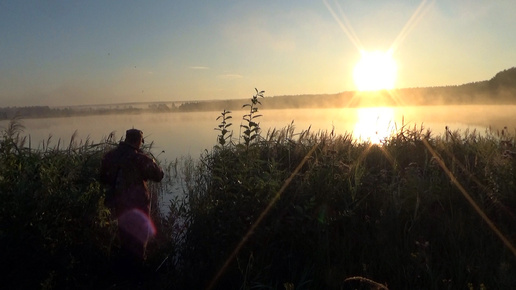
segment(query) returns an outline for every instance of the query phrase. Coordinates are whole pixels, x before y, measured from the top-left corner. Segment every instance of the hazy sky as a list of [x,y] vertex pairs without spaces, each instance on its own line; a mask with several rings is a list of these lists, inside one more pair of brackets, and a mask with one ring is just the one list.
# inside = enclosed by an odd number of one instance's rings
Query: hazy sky
[[356,39],[365,50],[387,50],[396,43],[394,57],[398,66],[397,87],[414,87],[458,84],[489,79],[501,70],[516,66],[516,0],[397,1],[361,0],[263,0],[257,1],[235,0],[198,1],[194,0],[148,1],[75,1],[71,0],[51,1],[1,0],[0,5],[0,106],[65,105],[147,101],[168,101],[247,98],[252,96],[255,88],[266,91],[266,96],[301,94],[336,93],[355,89],[352,72],[360,57]]

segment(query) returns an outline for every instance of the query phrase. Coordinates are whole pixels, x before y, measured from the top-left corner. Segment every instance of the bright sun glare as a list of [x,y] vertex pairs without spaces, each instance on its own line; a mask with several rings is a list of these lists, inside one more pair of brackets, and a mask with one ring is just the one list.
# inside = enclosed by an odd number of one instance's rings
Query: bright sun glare
[[371,107],[367,108],[357,108],[357,122],[354,129],[354,135],[357,140],[370,142],[373,144],[380,144],[385,139],[394,134],[395,130],[394,109],[387,107]]
[[355,66],[353,74],[355,84],[360,91],[371,91],[387,89],[393,89],[395,84],[397,68],[395,60],[392,58],[392,54],[390,51],[386,52],[377,51],[371,52],[361,51],[361,59]]

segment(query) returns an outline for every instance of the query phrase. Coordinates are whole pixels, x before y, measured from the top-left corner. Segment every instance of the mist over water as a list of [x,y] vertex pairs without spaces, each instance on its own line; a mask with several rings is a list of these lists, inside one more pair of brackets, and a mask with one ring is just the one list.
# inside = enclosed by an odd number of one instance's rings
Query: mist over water
[[[298,109],[269,110],[260,108],[258,113],[264,116],[258,118],[264,136],[270,128],[282,129],[293,123],[296,134],[309,128],[311,132],[326,131],[338,134],[353,133],[354,138],[363,140],[385,131],[391,132],[404,126],[430,129],[434,135],[444,134],[446,125],[453,131],[477,130],[481,134],[489,128],[494,131],[507,127],[510,133],[514,135],[516,126],[516,106],[480,105],[468,105],[466,106],[439,106],[368,108]],[[217,143],[218,131],[214,130],[220,122],[216,120],[221,112],[211,111],[212,112],[132,114],[33,119],[22,119],[22,123],[25,127],[24,136],[30,136],[31,148],[38,148],[50,138],[50,147],[57,145],[60,139],[61,148],[68,146],[71,137],[77,130],[76,142],[88,140],[99,143],[113,131],[117,140],[123,139],[126,129],[137,128],[144,132],[146,144],[153,142],[152,153],[160,160],[172,160],[185,156],[196,158],[205,150],[211,150]],[[245,111],[233,111],[231,120],[234,140],[240,135],[240,127]],[[9,121],[0,121],[0,127],[5,128]]]
[[[516,135],[516,106],[490,106],[470,105],[464,106],[381,107],[318,109],[289,109],[275,110],[259,109],[258,114],[263,115],[258,119],[264,137],[272,129],[282,129],[288,126],[294,126],[294,133],[299,133],[310,128],[311,132],[325,131],[329,133],[333,131],[335,135],[350,134],[359,142],[367,140],[375,143],[405,126],[410,129],[417,127],[431,130],[433,136],[444,134],[446,125],[451,131],[474,131],[484,135],[487,129],[499,133],[505,126],[512,136]],[[96,143],[101,142],[113,132],[116,141],[124,139],[126,129],[137,128],[143,131],[147,146],[152,142],[151,152],[163,165],[178,160],[180,167],[184,158],[198,159],[205,150],[211,151],[216,144],[219,131],[214,130],[221,122],[217,118],[222,112],[211,111],[209,112],[138,114],[126,114],[59,118],[21,119],[25,129],[22,135],[28,137],[25,145],[35,149],[41,149],[44,145],[55,149],[58,143],[61,149],[69,147],[71,137],[76,131],[75,142],[79,144],[86,141]],[[173,179],[160,202],[163,212],[168,212],[169,199],[183,194],[184,190],[182,181]],[[230,119],[234,142],[239,142],[238,137],[241,133],[242,116],[249,111],[233,111]],[[0,129],[6,128],[10,121],[0,121]]]

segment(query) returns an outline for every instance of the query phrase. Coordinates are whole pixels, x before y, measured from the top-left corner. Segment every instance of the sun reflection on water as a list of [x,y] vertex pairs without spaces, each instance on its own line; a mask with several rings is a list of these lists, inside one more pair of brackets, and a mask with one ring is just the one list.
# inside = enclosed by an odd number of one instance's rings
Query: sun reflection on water
[[394,134],[396,130],[395,117],[394,109],[389,107],[369,107],[365,108],[357,108],[357,121],[354,128],[353,133],[355,139],[360,142],[369,142],[373,144],[379,144],[384,140]]

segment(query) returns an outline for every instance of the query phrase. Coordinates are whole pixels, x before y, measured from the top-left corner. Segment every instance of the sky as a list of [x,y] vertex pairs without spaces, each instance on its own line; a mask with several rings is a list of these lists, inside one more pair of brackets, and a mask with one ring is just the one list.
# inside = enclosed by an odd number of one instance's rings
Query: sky
[[369,0],[272,0],[250,1],[246,0],[102,1],[53,1],[2,0],[0,4],[0,107],[17,106],[61,106],[131,102],[184,101],[251,98],[256,89],[264,90],[266,96],[313,94],[330,94],[357,89],[353,79],[353,69],[360,59],[360,49],[368,51],[386,51],[394,47],[393,57],[397,65],[396,88],[454,85],[490,79],[498,72],[516,66],[516,0],[483,1],[479,0],[391,1]]

